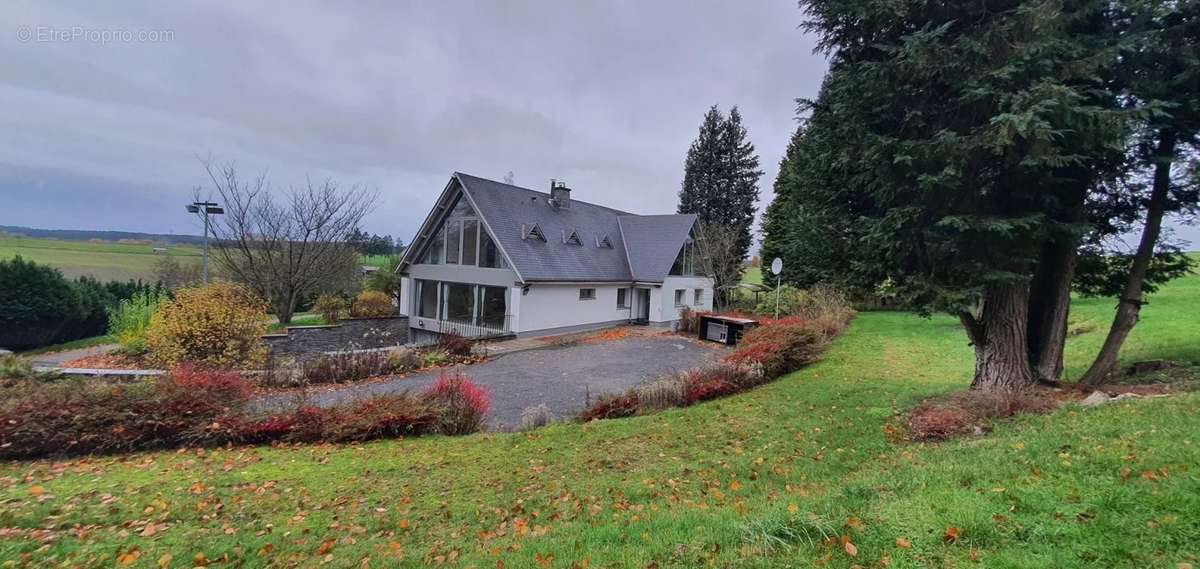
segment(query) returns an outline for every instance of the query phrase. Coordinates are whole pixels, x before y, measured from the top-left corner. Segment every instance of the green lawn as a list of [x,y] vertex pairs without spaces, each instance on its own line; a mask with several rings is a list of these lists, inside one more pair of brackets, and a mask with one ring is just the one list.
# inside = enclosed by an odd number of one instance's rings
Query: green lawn
[[[160,257],[153,252],[155,245],[111,242],[71,241],[5,236],[0,236],[0,260],[20,255],[27,259],[58,268],[68,277],[91,275],[101,280],[127,280],[132,279],[153,280],[153,264]],[[168,254],[179,257],[198,258],[202,252],[196,247],[171,245]]]
[[42,347],[20,353],[24,356],[29,356],[41,354],[86,348],[108,344],[112,344],[117,342],[117,338],[111,335],[103,335],[74,340],[58,344]]
[[[239,448],[55,462],[23,462],[0,467],[0,560],[29,555],[31,563],[112,567],[119,553],[136,550],[135,566],[185,566],[228,557],[233,566],[302,565],[358,566],[369,557],[373,566],[528,567],[1090,567],[1173,568],[1200,560],[1200,394],[1112,404],[1094,410],[1071,406],[1049,416],[1028,416],[998,426],[993,435],[937,445],[892,442],[887,435],[904,411],[928,396],[966,388],[971,372],[972,354],[957,323],[947,316],[927,319],[896,312],[863,313],[820,363],[749,393],[687,409],[630,419],[555,426],[526,434],[492,434],[288,448]],[[1126,360],[1153,357],[1200,362],[1200,278],[1190,277],[1153,297],[1127,348]],[[1069,370],[1077,377],[1100,341],[1113,302],[1086,300],[1075,303],[1076,322],[1094,318],[1101,326],[1070,341]],[[823,543],[823,535],[845,536],[852,545]]]
[[311,326],[326,325],[325,319],[322,315],[313,313],[295,313],[290,323],[286,325],[280,323],[272,316],[272,321],[268,328],[268,333],[281,333],[288,327]]
[[763,275],[762,268],[758,267],[748,267],[743,274],[742,281],[746,283],[759,284],[763,284]]

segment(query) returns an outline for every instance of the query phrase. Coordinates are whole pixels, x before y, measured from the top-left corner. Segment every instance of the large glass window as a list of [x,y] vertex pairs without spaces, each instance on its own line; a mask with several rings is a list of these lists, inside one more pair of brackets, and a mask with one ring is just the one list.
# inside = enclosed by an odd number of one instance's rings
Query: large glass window
[[481,296],[479,325],[495,329],[504,329],[506,310],[506,288],[499,287],[480,286]]
[[443,320],[454,322],[473,323],[475,312],[475,285],[456,283],[443,283]]
[[420,262],[427,264],[455,264],[470,265],[488,268],[507,268],[507,264],[495,242],[485,230],[470,205],[460,198],[440,227],[430,238],[430,242]]
[[689,239],[682,247],[673,265],[669,274],[675,276],[702,276],[701,271],[698,267],[697,253],[693,242]]
[[451,220],[446,223],[446,264],[458,264],[460,260],[460,247],[461,237],[460,230],[461,222],[458,220]]
[[437,318],[438,300],[438,283],[435,281],[417,280],[418,293],[418,316],[428,318]]
[[461,263],[465,265],[476,265],[477,240],[479,225],[478,221],[474,219],[463,220],[462,253]]
[[476,325],[499,330],[505,329],[506,319],[506,287],[499,287],[470,284],[420,280],[416,280],[416,287],[417,316],[453,322]]
[[494,242],[486,231],[480,231],[479,267],[496,268],[505,268],[505,262],[502,255]]
[[428,264],[442,264],[444,245],[444,234],[440,229],[430,238],[430,244],[427,249],[422,262]]

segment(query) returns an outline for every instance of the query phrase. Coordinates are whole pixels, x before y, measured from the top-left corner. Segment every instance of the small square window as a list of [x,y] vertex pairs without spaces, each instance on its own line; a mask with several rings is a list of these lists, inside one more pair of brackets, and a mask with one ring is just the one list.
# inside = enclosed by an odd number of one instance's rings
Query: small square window
[[579,291],[579,300],[595,300],[596,296],[596,289],[592,288],[580,288]]
[[703,294],[703,289],[694,289],[693,294],[693,305],[698,306],[702,306],[704,297]]
[[674,299],[676,307],[680,307],[685,306],[685,295],[686,291],[683,289],[676,289],[674,292]]
[[617,290],[617,308],[628,308],[628,300],[627,289],[621,288]]

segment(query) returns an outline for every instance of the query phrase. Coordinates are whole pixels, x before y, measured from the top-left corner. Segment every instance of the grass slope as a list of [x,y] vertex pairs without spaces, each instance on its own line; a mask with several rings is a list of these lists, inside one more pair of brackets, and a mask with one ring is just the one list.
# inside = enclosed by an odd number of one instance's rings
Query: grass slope
[[[111,566],[123,552],[135,566],[186,565],[229,557],[247,566],[303,565],[357,566],[368,557],[375,566],[534,567],[808,567],[819,564],[831,567],[1174,567],[1200,559],[1200,394],[1114,404],[1097,409],[1065,408],[1052,416],[1027,416],[1001,425],[989,437],[932,445],[891,442],[888,435],[904,411],[927,396],[966,388],[973,359],[958,324],[949,318],[878,312],[862,314],[822,362],[747,394],[686,409],[625,420],[555,426],[530,433],[387,441],[361,445],[170,452],[63,462],[24,462],[0,467],[0,529],[0,558]],[[1200,361],[1196,276],[1156,294],[1131,340],[1127,356]],[[1102,326],[1070,341],[1069,368],[1078,374],[1100,341]],[[1077,321],[1107,321],[1111,300],[1077,302]],[[825,535],[845,536],[853,546],[822,544]],[[959,536],[952,544],[944,538],[951,527]]]
[[[153,264],[160,257],[153,252],[154,245],[125,243],[80,241],[68,241],[6,236],[0,236],[0,260],[20,255],[27,259],[58,268],[68,277],[91,275],[101,280],[153,279]],[[187,246],[171,245],[168,253],[178,257],[197,258],[201,255],[199,248]]]

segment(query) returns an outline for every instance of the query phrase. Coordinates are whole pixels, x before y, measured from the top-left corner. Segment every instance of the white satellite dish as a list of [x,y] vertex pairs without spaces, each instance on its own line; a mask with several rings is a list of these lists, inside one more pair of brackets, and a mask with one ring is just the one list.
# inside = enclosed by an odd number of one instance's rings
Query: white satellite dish
[[780,275],[782,271],[782,259],[777,257],[772,261],[771,270],[772,274],[776,275]]

